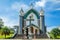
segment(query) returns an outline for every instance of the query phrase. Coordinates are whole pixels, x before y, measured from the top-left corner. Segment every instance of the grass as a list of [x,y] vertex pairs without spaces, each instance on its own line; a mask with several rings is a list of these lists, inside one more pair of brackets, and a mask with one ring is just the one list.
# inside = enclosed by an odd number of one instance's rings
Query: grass
[[[6,35],[6,38],[9,38],[13,36],[13,34],[9,34],[11,35]],[[0,39],[5,39],[5,35],[0,35]]]
[[56,37],[60,39],[60,36],[58,36]]

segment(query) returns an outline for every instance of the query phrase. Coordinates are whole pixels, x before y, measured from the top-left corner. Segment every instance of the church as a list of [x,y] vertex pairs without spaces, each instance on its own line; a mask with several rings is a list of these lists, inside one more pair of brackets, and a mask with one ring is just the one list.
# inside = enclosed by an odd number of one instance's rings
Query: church
[[28,38],[26,39],[31,38],[48,38],[46,34],[46,29],[44,17],[44,11],[42,7],[40,10],[40,12],[37,12],[32,6],[30,9],[29,8],[27,12],[23,12],[25,11],[21,8],[19,16],[19,21],[18,34],[20,37],[21,38]]

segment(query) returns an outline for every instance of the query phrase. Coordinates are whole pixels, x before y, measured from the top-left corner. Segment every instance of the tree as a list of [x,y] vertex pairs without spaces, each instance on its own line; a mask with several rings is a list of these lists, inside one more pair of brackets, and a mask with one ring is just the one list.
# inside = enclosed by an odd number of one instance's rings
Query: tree
[[60,30],[57,28],[55,28],[51,30],[50,34],[53,35],[53,38],[57,38],[58,35],[60,35]]
[[6,35],[7,35],[11,34],[10,33],[9,27],[8,29],[6,25],[2,30],[2,34],[4,34],[6,39]]
[[14,32],[15,32],[13,28],[10,28],[10,34],[14,34]]
[[0,20],[0,29],[1,29],[4,23],[3,22],[1,18]]

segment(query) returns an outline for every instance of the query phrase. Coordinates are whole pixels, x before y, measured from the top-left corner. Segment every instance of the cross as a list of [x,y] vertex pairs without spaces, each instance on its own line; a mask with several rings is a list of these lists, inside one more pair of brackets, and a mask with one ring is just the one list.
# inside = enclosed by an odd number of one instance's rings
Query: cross
[[31,21],[34,21],[34,19],[32,19],[33,15],[32,14],[29,18],[31,19],[27,19],[27,21],[30,21],[30,25],[31,25]]

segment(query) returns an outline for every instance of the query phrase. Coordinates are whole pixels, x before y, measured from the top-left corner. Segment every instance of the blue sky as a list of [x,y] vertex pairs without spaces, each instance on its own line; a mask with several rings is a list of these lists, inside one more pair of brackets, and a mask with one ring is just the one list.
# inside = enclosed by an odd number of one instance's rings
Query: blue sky
[[25,13],[29,8],[31,3],[33,3],[35,10],[37,10],[39,13],[40,11],[41,6],[43,8],[45,12],[44,11],[45,17],[45,25],[46,25],[48,30],[51,30],[52,28],[60,26],[60,0],[0,0],[0,18],[2,18],[4,22],[4,26],[5,25],[12,27],[14,25],[19,25],[19,12],[22,7]]

